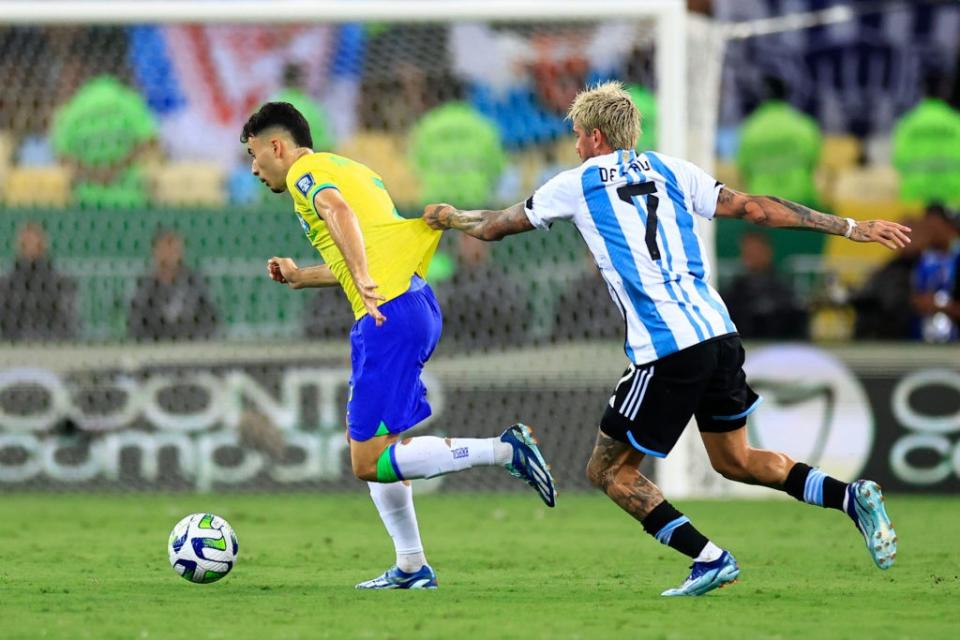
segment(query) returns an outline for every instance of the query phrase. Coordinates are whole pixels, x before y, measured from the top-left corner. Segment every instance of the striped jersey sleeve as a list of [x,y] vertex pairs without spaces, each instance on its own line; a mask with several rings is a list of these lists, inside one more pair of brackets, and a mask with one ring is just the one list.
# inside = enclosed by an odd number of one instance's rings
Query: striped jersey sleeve
[[672,169],[680,184],[681,190],[689,195],[692,212],[706,219],[712,219],[715,215],[719,192],[723,185],[698,166],[688,161],[680,159],[660,156],[661,160],[668,165],[673,165]]
[[556,220],[571,220],[576,214],[582,198],[577,170],[561,172],[539,188],[525,203],[525,212],[532,225],[540,229],[549,229]]

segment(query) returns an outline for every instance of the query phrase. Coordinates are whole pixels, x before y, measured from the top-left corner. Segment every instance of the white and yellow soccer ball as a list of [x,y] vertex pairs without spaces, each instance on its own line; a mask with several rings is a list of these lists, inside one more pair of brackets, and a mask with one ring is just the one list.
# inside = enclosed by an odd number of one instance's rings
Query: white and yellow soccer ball
[[168,546],[169,559],[172,567],[182,578],[195,583],[211,583],[223,578],[231,571],[235,563],[239,548],[238,541],[233,529],[225,519],[210,513],[195,513],[185,517],[176,524],[169,537]]

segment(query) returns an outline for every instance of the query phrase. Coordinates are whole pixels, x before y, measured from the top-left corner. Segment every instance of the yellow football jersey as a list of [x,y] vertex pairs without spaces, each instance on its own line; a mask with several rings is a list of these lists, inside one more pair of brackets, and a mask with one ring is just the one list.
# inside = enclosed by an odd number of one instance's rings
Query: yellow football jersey
[[424,277],[443,232],[429,228],[422,219],[404,219],[398,213],[379,175],[361,163],[330,153],[313,153],[302,157],[293,164],[287,175],[287,187],[294,200],[295,211],[308,238],[338,280],[351,304],[357,320],[367,313],[342,254],[335,244],[324,221],[314,207],[314,197],[321,189],[336,188],[357,216],[363,236],[369,272],[379,291],[388,301],[407,291],[414,274]]

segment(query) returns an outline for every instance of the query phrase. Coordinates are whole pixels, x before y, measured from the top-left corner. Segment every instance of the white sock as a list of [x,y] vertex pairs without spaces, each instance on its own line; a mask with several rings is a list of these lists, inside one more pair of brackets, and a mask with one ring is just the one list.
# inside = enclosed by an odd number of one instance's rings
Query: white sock
[[413,502],[412,487],[405,482],[385,483],[368,482],[371,497],[388,532],[394,543],[396,554],[396,564],[403,571],[410,573],[415,572],[426,563]]
[[498,438],[494,438],[494,452],[495,464],[503,466],[513,461],[513,447],[509,444],[502,441]]
[[429,478],[478,466],[504,465],[512,459],[512,447],[496,438],[477,439],[473,438],[451,438],[447,439],[433,436],[421,436],[393,445],[393,457],[403,479]]
[[696,562],[711,562],[720,558],[724,551],[709,540],[705,546],[701,551],[699,555],[693,560]]

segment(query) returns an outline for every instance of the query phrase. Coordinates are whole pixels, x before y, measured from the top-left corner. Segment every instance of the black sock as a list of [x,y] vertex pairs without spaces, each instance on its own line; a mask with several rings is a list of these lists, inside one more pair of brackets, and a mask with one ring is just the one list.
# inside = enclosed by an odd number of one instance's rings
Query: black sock
[[659,541],[692,558],[696,558],[708,543],[708,539],[692,526],[689,520],[665,500],[655,508],[642,520],[643,529]]
[[797,462],[790,470],[784,483],[783,490],[789,495],[800,501],[804,501],[804,490],[807,477],[812,467],[801,462]]
[[820,506],[842,510],[847,484],[827,475],[820,470],[798,462],[790,470],[783,486],[784,491],[799,501]]

